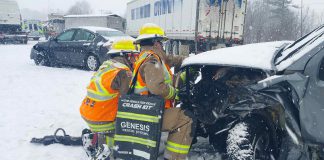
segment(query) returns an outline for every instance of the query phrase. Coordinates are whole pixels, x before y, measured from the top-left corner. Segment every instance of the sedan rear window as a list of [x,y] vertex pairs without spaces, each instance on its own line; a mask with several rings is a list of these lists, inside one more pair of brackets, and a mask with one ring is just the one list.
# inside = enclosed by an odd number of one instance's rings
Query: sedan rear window
[[122,36],[126,36],[123,32],[119,31],[97,31],[97,33],[105,37],[111,37]]

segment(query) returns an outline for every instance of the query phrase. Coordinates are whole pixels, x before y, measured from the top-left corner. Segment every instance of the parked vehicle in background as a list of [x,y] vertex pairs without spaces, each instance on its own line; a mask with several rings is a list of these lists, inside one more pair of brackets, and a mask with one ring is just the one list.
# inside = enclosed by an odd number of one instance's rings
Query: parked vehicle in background
[[126,33],[134,37],[138,37],[138,31],[141,25],[149,22],[154,23],[164,28],[166,35],[172,40],[166,44],[167,51],[175,54],[179,54],[179,46],[184,45],[190,46],[189,47],[190,52],[200,51],[206,51],[216,47],[223,46],[223,45],[230,46],[233,44],[243,44],[243,34],[247,0],[232,0],[228,1],[222,0],[145,0],[133,0],[127,4],[127,22]]
[[36,65],[55,66],[60,65],[64,65],[84,67],[89,70],[96,71],[102,63],[106,60],[110,58],[106,53],[108,52],[108,48],[115,40],[124,39],[134,39],[120,31],[114,29],[99,27],[79,27],[77,28],[71,28],[66,30],[57,36],[52,38],[45,42],[40,42],[33,46],[31,53],[30,58],[33,59]]
[[48,20],[45,24],[43,28],[45,37],[47,41],[50,37],[54,37],[56,36],[62,32],[63,32],[65,27],[65,23],[63,19],[55,18]]
[[16,1],[10,0],[0,0],[0,43],[22,43],[26,44],[28,40],[26,32],[22,32],[21,25],[22,21],[20,12],[19,7]]
[[218,151],[225,153],[226,159],[237,160],[246,160],[257,159],[268,160],[272,159],[287,160],[319,160],[324,159],[324,121],[323,114],[324,104],[324,24],[302,38],[294,42],[272,42],[246,45],[209,51],[190,57],[184,61],[181,69],[187,73],[186,81],[182,88],[179,95],[182,102],[182,107],[192,110],[198,119],[197,136],[209,137],[209,142]]
[[43,30],[43,26],[41,21],[39,20],[24,20],[22,27],[23,30],[28,33],[28,38],[35,40],[39,40],[41,36],[42,37],[44,35]]
[[65,24],[65,29],[82,26],[94,26],[101,27],[112,28],[120,31],[125,32],[125,19],[115,14],[101,14],[97,15],[95,14],[92,14],[88,15],[68,15],[64,16]]

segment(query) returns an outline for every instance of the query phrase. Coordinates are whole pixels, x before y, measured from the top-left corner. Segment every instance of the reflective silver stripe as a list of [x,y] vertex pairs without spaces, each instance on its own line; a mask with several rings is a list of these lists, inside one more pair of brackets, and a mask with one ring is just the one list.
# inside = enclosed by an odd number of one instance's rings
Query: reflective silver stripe
[[103,68],[93,76],[91,80],[95,85],[97,91],[96,91],[89,89],[88,88],[87,96],[92,99],[100,101],[106,101],[111,99],[115,97],[118,94],[112,94],[107,91],[101,84],[102,77],[104,74],[117,68],[119,68],[124,69],[128,67],[122,64],[115,66],[113,61],[107,61],[101,66],[105,66],[100,68]]
[[[102,94],[107,94],[107,92],[101,87],[101,83],[98,77],[95,81],[95,84],[97,88],[99,91],[97,92],[100,92]],[[101,78],[100,77],[100,79],[101,79]]]
[[87,97],[90,97],[88,98],[93,99],[101,101],[106,101],[111,99],[115,97],[117,94],[115,94],[111,96],[107,95],[108,96],[103,96],[93,93],[89,91],[87,93]]
[[137,94],[139,94],[146,91],[149,91],[147,87],[140,88],[136,88],[136,86],[134,92]]

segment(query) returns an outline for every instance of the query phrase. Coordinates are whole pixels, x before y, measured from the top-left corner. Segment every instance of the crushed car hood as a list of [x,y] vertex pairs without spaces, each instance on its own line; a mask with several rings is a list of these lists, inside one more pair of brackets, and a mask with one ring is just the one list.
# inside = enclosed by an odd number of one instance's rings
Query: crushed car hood
[[267,70],[276,70],[274,63],[274,58],[277,53],[277,50],[284,46],[293,43],[289,41],[278,41],[276,42],[272,42],[252,44],[220,49],[205,52],[197,55],[191,56],[185,59],[181,67],[184,67],[190,65],[213,65],[232,66],[248,68],[253,68]]

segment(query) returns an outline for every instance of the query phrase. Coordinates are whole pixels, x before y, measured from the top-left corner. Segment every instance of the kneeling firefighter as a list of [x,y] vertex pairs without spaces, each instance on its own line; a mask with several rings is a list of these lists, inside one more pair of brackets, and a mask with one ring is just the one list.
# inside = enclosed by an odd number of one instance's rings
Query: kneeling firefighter
[[[169,133],[164,154],[164,158],[170,160],[186,159],[187,155],[189,152],[192,141],[195,131],[196,121],[193,115],[190,111],[183,110],[180,108],[173,108],[173,101],[176,97],[177,91],[173,84],[173,75],[169,68],[177,65],[180,66],[184,57],[175,56],[166,54],[163,48],[163,43],[167,38],[164,33],[164,30],[155,24],[148,23],[141,27],[139,37],[135,40],[135,44],[139,44],[141,48],[141,52],[138,59],[135,63],[133,74],[136,79],[135,87],[134,91],[136,94],[145,95],[151,94],[160,96],[165,99],[165,110],[163,116],[162,131]],[[139,74],[136,77],[135,74]]]
[[114,132],[115,128],[114,123],[118,106],[118,99],[121,94],[125,94],[128,90],[132,75],[133,64],[138,56],[138,52],[132,40],[120,40],[113,43],[108,53],[111,59],[104,62],[93,76],[87,88],[87,95],[84,99],[80,108],[80,112],[82,117],[89,126],[90,130],[84,129],[82,135],[83,145],[89,157],[93,159],[105,159],[111,157],[111,149],[114,144]]

